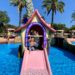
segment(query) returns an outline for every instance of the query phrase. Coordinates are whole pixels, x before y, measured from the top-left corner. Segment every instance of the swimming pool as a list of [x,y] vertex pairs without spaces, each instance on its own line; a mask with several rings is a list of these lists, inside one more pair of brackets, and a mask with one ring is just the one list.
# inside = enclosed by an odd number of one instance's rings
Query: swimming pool
[[49,55],[49,59],[51,66],[53,75],[75,75],[75,55],[72,54],[64,50],[59,48],[52,47],[51,46]]
[[[18,48],[20,44],[16,43],[18,44],[11,43],[9,44],[0,44],[0,75],[20,75],[20,71],[21,67],[22,59],[19,59],[18,56]],[[50,63],[53,75],[75,75],[75,56],[72,54],[63,50],[62,50],[58,48],[52,47],[50,48],[49,59]]]
[[75,41],[70,43],[74,44],[72,45],[75,45]]
[[20,73],[21,65],[22,59],[19,59],[18,56],[18,48],[20,44],[16,44],[13,43],[9,44],[0,44],[0,75],[19,75]]

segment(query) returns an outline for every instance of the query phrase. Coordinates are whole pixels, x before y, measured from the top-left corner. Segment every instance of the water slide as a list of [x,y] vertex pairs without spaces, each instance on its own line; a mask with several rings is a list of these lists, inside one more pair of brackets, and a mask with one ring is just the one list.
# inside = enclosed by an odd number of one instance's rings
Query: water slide
[[20,75],[52,75],[51,69],[50,66],[48,59],[47,50],[40,50],[30,51],[30,53],[27,49],[24,53],[23,61]]

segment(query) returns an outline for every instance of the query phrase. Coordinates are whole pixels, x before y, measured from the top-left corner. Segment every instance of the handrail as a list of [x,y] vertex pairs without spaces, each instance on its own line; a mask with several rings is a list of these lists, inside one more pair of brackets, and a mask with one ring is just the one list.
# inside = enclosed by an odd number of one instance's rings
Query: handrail
[[28,35],[28,37],[44,37],[41,35]]
[[52,75],[52,73],[50,65],[48,58],[47,50],[45,48],[44,51],[46,61],[47,67],[49,74],[50,75]]

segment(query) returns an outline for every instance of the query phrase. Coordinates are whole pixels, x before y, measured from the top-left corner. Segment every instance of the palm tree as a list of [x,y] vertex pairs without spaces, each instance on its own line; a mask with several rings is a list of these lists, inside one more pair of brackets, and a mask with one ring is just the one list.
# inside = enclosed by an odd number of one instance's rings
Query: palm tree
[[18,7],[19,15],[19,28],[21,24],[22,11],[23,8],[26,7],[26,1],[24,0],[10,0],[11,5],[16,6]]
[[48,15],[51,11],[52,13],[51,24],[53,24],[54,20],[54,16],[58,10],[61,14],[64,10],[64,6],[65,6],[64,2],[56,0],[44,0],[42,5],[45,9],[46,8],[47,13]]
[[71,18],[72,16],[72,21],[75,21],[75,12],[73,12]]
[[28,17],[31,17],[32,13],[33,13],[34,9],[33,5],[32,0],[26,0],[26,6]]

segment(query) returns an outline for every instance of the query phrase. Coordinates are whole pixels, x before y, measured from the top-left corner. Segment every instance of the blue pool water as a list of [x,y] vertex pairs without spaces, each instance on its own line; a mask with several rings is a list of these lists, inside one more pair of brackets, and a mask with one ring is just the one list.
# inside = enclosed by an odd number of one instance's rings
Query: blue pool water
[[73,45],[75,45],[75,42],[72,42]]
[[22,59],[19,59],[18,56],[18,48],[20,44],[15,44],[11,43],[13,44],[0,44],[0,75],[19,75],[20,73],[21,65]]
[[51,66],[53,75],[75,75],[75,55],[72,54],[61,49],[53,47],[52,48],[51,46],[49,55],[49,59]]
[[[22,62],[22,59],[19,59],[18,56],[18,48],[20,44],[16,44],[10,43],[12,44],[0,44],[0,75],[20,75],[21,66]],[[75,75],[75,55],[72,54],[63,50],[59,49],[60,48],[51,47],[50,50],[49,56],[49,60],[50,62],[53,75]]]

